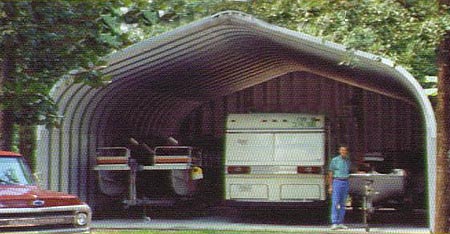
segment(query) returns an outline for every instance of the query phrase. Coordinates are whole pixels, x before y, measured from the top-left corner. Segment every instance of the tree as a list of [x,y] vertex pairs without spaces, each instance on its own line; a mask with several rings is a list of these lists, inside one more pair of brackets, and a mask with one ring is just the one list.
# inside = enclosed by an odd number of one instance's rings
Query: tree
[[[445,36],[442,40],[439,47],[438,65],[439,69],[438,78],[438,88],[436,113],[437,127],[437,166],[436,203],[436,211],[435,218],[436,222],[435,231],[437,233],[446,233],[450,231],[449,216],[450,210],[450,198],[447,193],[450,192],[450,167],[450,96],[450,32],[447,32]],[[446,7],[450,6],[450,1],[446,0],[441,0],[440,3]]]
[[449,203],[450,201],[448,193],[450,192],[449,176],[450,170],[449,166],[450,156],[450,66],[450,35],[445,35],[447,36],[443,39],[439,48],[439,63],[438,88],[436,113],[437,127],[437,170],[436,213],[435,217],[436,221],[436,233],[446,233],[450,231],[449,226],[449,214],[450,210]]
[[23,155],[31,155],[34,147],[29,147],[34,140],[34,126],[38,124],[57,125],[60,118],[57,114],[57,107],[49,95],[50,90],[56,82],[68,74],[74,77],[76,82],[83,82],[92,86],[101,86],[108,77],[103,76],[99,70],[106,63],[101,59],[107,54],[143,39],[145,35],[156,35],[195,18],[189,18],[189,14],[197,10],[199,5],[195,3],[183,11],[184,1],[156,1],[152,3],[146,0],[82,1],[69,1],[59,0],[51,1],[29,0],[18,1],[10,0],[2,0],[0,4],[0,70],[0,149],[11,150],[14,129],[18,129],[19,139],[18,145]]
[[105,15],[118,14],[119,8],[129,6],[131,1],[95,1],[91,2],[79,1],[49,1],[29,0],[19,1],[8,0],[0,2],[0,51],[0,81],[1,109],[0,118],[1,140],[0,145],[1,149],[11,150],[13,128],[14,124],[18,124],[21,133],[30,133],[20,135],[22,149],[28,148],[25,143],[30,141],[29,137],[34,135],[32,130],[36,124],[57,124],[59,117],[56,112],[56,105],[49,96],[49,91],[58,80],[70,71],[74,71],[76,81],[83,82],[93,86],[100,86],[105,78],[98,70],[104,63],[102,57],[116,49],[128,45],[133,42],[126,34],[109,24]]
[[[10,48],[4,51],[3,55],[0,61],[2,62],[0,69],[1,72],[0,77],[0,87],[3,87],[6,82],[14,82],[14,78],[13,74],[16,68],[15,67],[16,55],[17,57],[15,45],[16,46],[14,37],[8,34],[8,31],[2,31],[2,47]],[[13,119],[11,110],[8,108],[4,108],[0,114],[0,128],[1,132],[0,139],[0,146],[7,150],[10,148],[12,138],[11,134],[12,130],[12,124]],[[15,19],[17,15],[13,7],[9,3],[5,3],[3,9],[2,13],[6,18]],[[3,95],[3,90],[1,90],[1,94]]]

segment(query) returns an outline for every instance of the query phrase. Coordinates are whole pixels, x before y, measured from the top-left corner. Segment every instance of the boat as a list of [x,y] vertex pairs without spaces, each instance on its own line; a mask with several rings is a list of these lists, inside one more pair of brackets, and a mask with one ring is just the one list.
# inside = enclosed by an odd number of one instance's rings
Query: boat
[[377,171],[377,168],[383,167],[384,161],[384,156],[380,153],[367,153],[363,159],[363,164],[370,168],[366,171],[359,171],[356,173],[350,174],[349,180],[350,186],[349,193],[352,198],[360,199],[364,197],[366,193],[366,185],[369,183],[373,192],[371,199],[374,204],[380,203],[391,200],[397,200],[404,197],[407,179],[406,171],[402,169],[393,169],[388,173],[381,173]]

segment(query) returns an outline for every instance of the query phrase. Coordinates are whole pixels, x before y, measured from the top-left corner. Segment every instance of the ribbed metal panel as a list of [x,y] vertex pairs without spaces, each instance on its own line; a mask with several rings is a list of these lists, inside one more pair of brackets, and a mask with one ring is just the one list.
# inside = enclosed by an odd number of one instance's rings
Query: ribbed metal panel
[[[242,91],[205,103],[194,110],[183,122],[183,127],[178,134],[188,138],[202,138],[206,136],[218,138],[223,137],[225,118],[228,113],[272,112],[289,113],[310,113],[325,114],[329,119],[334,145],[341,143],[348,143],[354,148],[362,147],[358,153],[391,151],[396,152],[424,152],[423,130],[420,114],[415,106],[407,105],[401,101],[385,97],[384,96],[346,85],[315,75],[303,72],[295,72],[275,78],[265,83],[257,85]],[[227,104],[227,110],[217,111]],[[357,116],[360,115],[361,123],[358,123]],[[362,96],[357,96],[359,92]]]
[[[392,62],[367,53],[347,51],[345,47],[310,36],[274,26],[240,13],[225,12],[179,28],[175,30],[137,44],[109,56],[109,66],[103,72],[113,76],[113,82],[105,87],[95,89],[61,80],[51,93],[59,107],[59,114],[63,116],[60,128],[46,129],[42,126],[39,130],[38,153],[40,157],[38,164],[45,185],[50,188],[75,193],[93,204],[96,191],[96,177],[93,171],[95,148],[126,143],[129,136],[144,138],[175,136],[190,138],[201,136],[213,136],[219,138],[223,135],[223,118],[228,113],[253,111],[268,112],[307,112],[328,114],[333,121],[334,141],[352,140],[359,152],[376,150],[382,147],[397,150],[410,150],[422,148],[428,153],[428,172],[434,174],[435,130],[434,117],[431,106],[418,83],[402,67],[394,67]],[[351,121],[337,120],[345,115],[348,98],[358,94],[363,100],[354,106],[363,110],[364,125],[348,129]],[[354,56],[354,64],[346,67],[338,64],[350,55]],[[430,198],[434,193],[434,176],[429,173]],[[430,199],[430,213],[434,212],[434,203]]]

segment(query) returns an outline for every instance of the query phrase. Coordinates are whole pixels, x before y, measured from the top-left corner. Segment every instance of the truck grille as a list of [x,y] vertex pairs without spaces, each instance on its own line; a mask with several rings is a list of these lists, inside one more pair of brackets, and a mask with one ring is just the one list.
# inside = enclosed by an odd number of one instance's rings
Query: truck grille
[[10,217],[16,218],[20,218],[39,217],[57,216],[61,216],[72,215],[73,217],[74,211],[65,211],[49,212],[31,213],[20,213],[6,214],[2,214],[0,208],[0,220],[6,218],[12,218]]
[[54,226],[59,228],[62,226],[70,226],[74,224],[74,211],[64,211],[62,212],[56,212],[34,213],[26,213],[4,214],[0,214],[0,231],[6,228],[6,229],[15,228],[26,227],[49,226],[47,227]]

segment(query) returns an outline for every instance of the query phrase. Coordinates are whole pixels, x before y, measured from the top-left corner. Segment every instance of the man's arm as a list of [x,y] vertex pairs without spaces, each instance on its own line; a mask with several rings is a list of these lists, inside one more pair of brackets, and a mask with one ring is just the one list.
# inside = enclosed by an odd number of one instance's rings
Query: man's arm
[[334,172],[330,171],[328,173],[328,179],[327,177],[328,185],[328,190],[329,194],[331,194],[333,190],[333,185],[332,187],[333,181],[333,173]]
[[333,189],[333,170],[335,170],[335,165],[334,160],[331,160],[331,161],[328,168],[328,175],[327,179],[328,189],[329,194],[331,194]]

